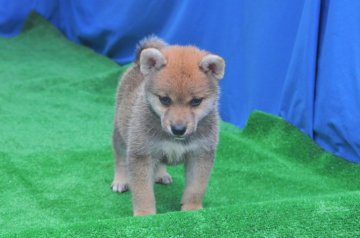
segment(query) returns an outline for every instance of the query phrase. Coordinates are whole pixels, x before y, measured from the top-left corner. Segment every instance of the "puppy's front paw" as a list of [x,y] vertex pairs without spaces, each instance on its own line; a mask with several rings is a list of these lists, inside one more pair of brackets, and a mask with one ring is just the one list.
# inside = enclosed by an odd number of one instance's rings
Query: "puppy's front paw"
[[181,208],[182,211],[184,211],[197,210],[202,209],[202,204],[193,203],[189,203],[187,204],[183,204]]
[[118,192],[122,193],[127,191],[129,190],[129,186],[127,182],[123,182],[119,180],[114,180],[112,183],[111,187],[113,192]]
[[167,185],[172,183],[173,181],[171,175],[167,173],[163,174],[158,176],[156,176],[155,181],[156,183],[163,184]]
[[140,210],[134,211],[134,216],[142,216],[155,215],[156,213],[156,211],[152,209],[148,209],[150,210]]

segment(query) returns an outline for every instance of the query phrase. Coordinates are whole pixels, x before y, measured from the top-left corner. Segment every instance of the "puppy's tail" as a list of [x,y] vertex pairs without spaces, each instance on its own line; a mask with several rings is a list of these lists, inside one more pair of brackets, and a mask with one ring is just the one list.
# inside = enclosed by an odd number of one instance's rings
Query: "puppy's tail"
[[154,35],[150,35],[139,42],[136,49],[136,56],[135,63],[139,63],[141,51],[147,48],[155,48],[160,50],[168,45],[166,42]]

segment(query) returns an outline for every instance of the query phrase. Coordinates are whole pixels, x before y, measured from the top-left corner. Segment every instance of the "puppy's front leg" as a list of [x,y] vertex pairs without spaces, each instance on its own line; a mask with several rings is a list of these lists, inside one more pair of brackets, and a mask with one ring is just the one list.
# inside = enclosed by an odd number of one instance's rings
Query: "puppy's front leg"
[[134,216],[149,215],[156,213],[156,209],[154,193],[153,187],[154,183],[154,163],[150,157],[130,157],[128,161],[129,176],[130,188],[132,196],[133,210]]
[[190,157],[185,161],[186,177],[186,185],[182,200],[182,210],[194,210],[201,209],[202,205],[203,195],[206,189],[208,182],[209,175],[210,175],[214,159],[214,152],[210,152],[207,154],[203,154],[198,157]]

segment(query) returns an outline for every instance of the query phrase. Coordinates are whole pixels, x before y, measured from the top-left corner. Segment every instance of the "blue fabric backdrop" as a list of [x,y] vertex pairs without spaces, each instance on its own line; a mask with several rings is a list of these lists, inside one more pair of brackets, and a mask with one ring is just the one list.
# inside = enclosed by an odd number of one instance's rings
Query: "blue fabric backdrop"
[[26,17],[31,10],[36,10],[60,29],[70,40],[90,47],[122,64],[132,61],[135,44],[143,37],[153,32],[173,44],[193,44],[212,51],[224,57],[227,63],[225,79],[221,81],[222,90],[221,105],[221,115],[223,119],[239,126],[243,127],[250,112],[256,109],[279,115],[301,129],[323,147],[352,161],[360,162],[360,1],[354,0],[331,1],[327,0],[235,0],[216,1],[202,0],[180,0],[176,1],[160,0],[153,1],[145,0],[119,1],[56,0],[52,1],[44,0],[12,1],[0,0],[0,35],[5,36],[14,36],[19,32]]

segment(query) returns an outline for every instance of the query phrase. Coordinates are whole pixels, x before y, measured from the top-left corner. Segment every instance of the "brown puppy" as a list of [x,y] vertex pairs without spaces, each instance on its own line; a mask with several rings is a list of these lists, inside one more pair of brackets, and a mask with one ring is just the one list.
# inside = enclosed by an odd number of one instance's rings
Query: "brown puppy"
[[117,93],[115,120],[113,134],[113,144],[115,155],[115,174],[111,189],[116,192],[125,192],[129,187],[132,193],[133,209],[134,215],[156,214],[156,208],[153,187],[154,181],[159,183],[170,184],[173,180],[166,170],[165,164],[174,165],[184,161],[186,169],[186,185],[182,200],[182,210],[193,210],[202,208],[202,201],[213,163],[215,151],[218,141],[218,98],[219,94],[218,81],[224,74],[225,63],[222,58],[191,46],[169,46],[159,38],[151,37],[140,42],[134,64],[124,75],[119,85]]

